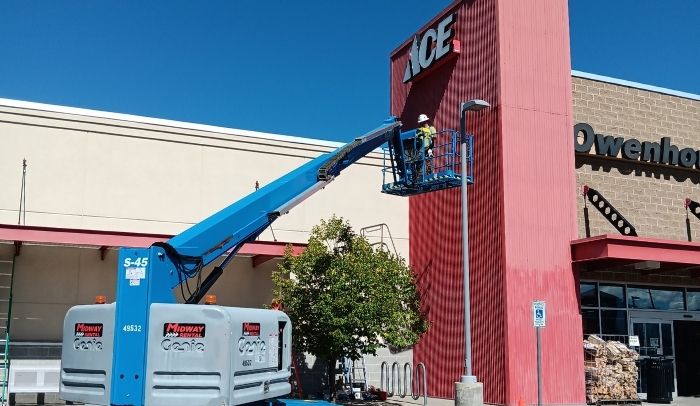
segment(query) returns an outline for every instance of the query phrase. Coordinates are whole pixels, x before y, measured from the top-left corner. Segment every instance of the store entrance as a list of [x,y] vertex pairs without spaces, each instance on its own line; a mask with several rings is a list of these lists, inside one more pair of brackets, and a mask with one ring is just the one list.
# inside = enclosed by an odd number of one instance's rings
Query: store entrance
[[678,396],[691,396],[700,395],[700,368],[700,321],[693,321],[677,320],[673,322],[676,356],[677,390]]
[[[639,350],[639,370],[638,391],[643,398],[646,394],[647,379],[646,374],[646,363],[652,358],[662,357],[668,359],[675,360],[674,342],[672,332],[672,322],[667,320],[647,318],[631,318],[632,334],[638,336],[640,345]],[[674,380],[670,379],[667,383],[671,392],[675,392]]]

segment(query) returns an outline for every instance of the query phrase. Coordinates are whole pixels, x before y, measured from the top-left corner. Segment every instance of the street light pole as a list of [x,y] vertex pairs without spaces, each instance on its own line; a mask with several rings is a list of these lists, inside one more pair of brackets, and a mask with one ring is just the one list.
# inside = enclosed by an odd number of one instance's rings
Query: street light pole
[[475,99],[467,102],[463,102],[460,107],[460,139],[461,173],[462,234],[463,268],[464,316],[465,366],[464,373],[459,380],[463,383],[476,383],[477,379],[472,373],[471,334],[470,299],[469,274],[468,213],[468,193],[467,170],[467,154],[466,111],[478,111],[490,106],[486,101]]

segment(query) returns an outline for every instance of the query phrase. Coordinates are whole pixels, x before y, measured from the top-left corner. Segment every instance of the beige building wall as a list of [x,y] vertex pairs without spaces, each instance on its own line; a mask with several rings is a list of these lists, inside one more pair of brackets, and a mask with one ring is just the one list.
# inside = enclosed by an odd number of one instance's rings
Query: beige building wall
[[[133,232],[175,234],[254,191],[255,181],[263,186],[314,158],[338,147],[338,143],[53,106],[0,99],[0,176],[3,180],[3,191],[0,195],[0,223],[17,224],[22,159],[27,158],[26,225]],[[17,260],[14,296],[12,339],[16,341],[56,341],[60,339],[63,316],[69,307],[76,304],[92,303],[96,294],[105,294],[111,302],[114,298],[117,250],[111,248],[103,261],[97,249],[84,247],[42,246],[24,244]],[[273,224],[274,234],[278,241],[304,243],[314,225],[334,214],[347,218],[358,233],[360,228],[381,223],[387,223],[399,254],[408,259],[408,200],[380,193],[382,181],[382,154],[374,152],[343,172],[336,180]],[[278,261],[273,260],[253,269],[251,258],[242,256],[235,259],[211,292],[218,295],[220,304],[229,306],[258,307],[270,302],[272,285],[270,276]],[[367,123],[368,132],[381,124],[381,117]],[[268,229],[259,239],[273,241],[272,232]],[[4,256],[14,248],[9,244],[0,244]],[[378,232],[369,239],[379,243]],[[348,134],[348,141],[362,134]]]
[[[67,310],[74,305],[93,303],[96,295],[106,295],[108,303],[115,300],[116,273],[118,250],[109,249],[102,261],[99,249],[80,247],[25,245],[21,249],[20,256],[16,258],[12,316],[11,337],[14,342],[56,342],[61,340],[63,319]],[[251,257],[237,257],[210,292],[217,295],[219,305],[260,308],[272,300],[272,287],[271,274],[276,267],[278,260],[271,260],[253,269]],[[0,244],[0,256],[8,257],[14,248],[12,244]],[[175,289],[174,294],[179,300],[182,296],[179,289]]]
[[[576,155],[577,182],[581,196],[581,186],[586,184],[597,190],[633,224],[640,236],[687,241],[684,202],[686,196],[699,201],[700,169],[681,169],[677,166],[657,165],[626,160],[595,157],[593,149],[588,156]],[[578,77],[573,77],[574,123],[589,123],[597,133],[658,143],[662,137],[671,137],[671,143],[681,148],[700,149],[700,101],[637,88]],[[598,211],[589,205],[591,235],[619,234]],[[583,214],[584,200],[579,196],[578,205],[579,237],[585,237],[585,227]],[[700,240],[700,220],[691,216],[694,242]]]
[[[0,100],[0,175],[3,180],[3,191],[0,195],[0,223],[16,224],[23,158],[28,159],[26,220],[28,225],[175,234],[254,190],[255,180],[263,185],[340,144],[315,140],[7,100]],[[57,340],[63,313],[72,304],[90,303],[98,292],[113,299],[116,252],[110,250],[103,262],[95,249],[24,246],[18,265],[15,296],[15,340]],[[684,198],[699,200],[700,171],[614,159],[604,159],[592,155],[576,157],[577,184],[596,188],[635,225],[640,236],[680,240],[686,240]],[[573,75],[574,121],[589,123],[597,133],[654,142],[667,135],[676,146],[700,149],[700,100]],[[305,242],[311,226],[335,213],[349,219],[355,228],[387,222],[400,255],[408,257],[408,200],[381,194],[381,155],[375,152],[347,170],[337,180],[272,225],[278,241]],[[223,305],[256,307],[270,301],[270,276],[275,260],[253,269],[249,258],[240,257],[214,289]],[[589,204],[590,235],[618,232]],[[582,196],[578,201],[579,237],[585,237]],[[700,241],[700,220],[690,216],[693,241]],[[663,282],[687,284],[687,280],[663,278]],[[261,235],[261,240],[273,240],[270,230]],[[368,131],[379,123],[368,122]]]
[[[67,310],[73,305],[93,303],[96,295],[105,294],[113,301],[114,295],[116,262],[116,252],[107,256],[104,262],[100,260],[99,250],[74,247],[23,245],[15,263],[11,335],[11,341],[50,342],[57,342],[61,340],[63,319]],[[0,250],[15,249],[12,245],[2,244]]]
[[[309,160],[338,147],[338,143],[130,116],[51,106],[0,100],[0,174],[4,181],[4,193],[0,194],[0,223],[16,223],[21,177],[21,162],[24,157],[28,161],[27,184],[27,225],[34,225],[120,231],[175,234],[252,192],[256,181],[263,186]],[[356,229],[380,223],[388,223],[401,256],[408,257],[408,200],[380,193],[382,178],[382,154],[373,153],[342,173],[337,180],[274,223],[275,235],[279,241],[305,242],[312,226],[334,214],[347,218]],[[368,131],[380,125],[382,119],[368,119]],[[273,240],[268,231],[260,239]],[[362,134],[348,134],[349,141]]]

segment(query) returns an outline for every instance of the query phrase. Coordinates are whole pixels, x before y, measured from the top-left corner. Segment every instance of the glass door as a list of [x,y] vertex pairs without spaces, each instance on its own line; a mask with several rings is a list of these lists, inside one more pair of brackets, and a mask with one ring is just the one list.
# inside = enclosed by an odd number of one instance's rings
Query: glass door
[[[630,319],[632,335],[639,336],[639,344],[638,351],[640,355],[638,363],[639,370],[638,391],[644,398],[646,393],[646,363],[651,358],[656,358],[661,357],[673,360],[675,372],[675,358],[672,329],[672,322],[668,320],[632,318]],[[669,382],[671,391],[675,393],[675,379]]]

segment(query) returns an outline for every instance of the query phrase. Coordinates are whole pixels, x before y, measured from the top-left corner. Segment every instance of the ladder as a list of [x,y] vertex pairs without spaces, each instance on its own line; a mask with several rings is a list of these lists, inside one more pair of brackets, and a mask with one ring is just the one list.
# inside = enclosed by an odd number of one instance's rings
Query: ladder
[[353,386],[359,388],[361,392],[367,392],[367,376],[365,362],[364,357],[362,357],[358,360],[351,361],[351,377]]
[[11,316],[12,290],[15,262],[14,246],[10,254],[0,255],[0,405],[6,404],[9,396],[8,384],[9,380],[9,351],[10,337],[9,332]]
[[343,361],[342,368],[344,379],[345,390],[350,393],[354,393],[358,391],[362,393],[367,391],[367,376],[364,356],[357,360],[344,359]]

